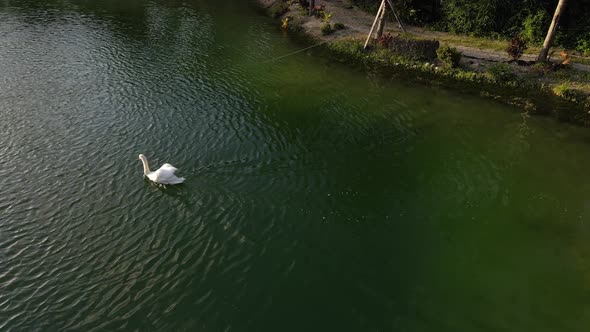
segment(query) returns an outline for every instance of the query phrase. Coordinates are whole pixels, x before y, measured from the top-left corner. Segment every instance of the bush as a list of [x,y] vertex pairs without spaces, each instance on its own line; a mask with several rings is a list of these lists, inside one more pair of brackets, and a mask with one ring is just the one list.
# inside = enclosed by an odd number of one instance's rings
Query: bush
[[377,45],[381,47],[388,48],[390,47],[393,41],[393,36],[389,33],[383,35],[382,36],[377,38],[376,41]]
[[554,94],[563,98],[574,102],[579,102],[577,101],[583,102],[586,97],[583,93],[577,90],[571,88],[571,87],[569,82],[564,82],[554,87],[553,86],[553,90]]
[[341,30],[346,28],[346,26],[342,23],[338,22],[333,24],[333,30]]
[[487,71],[488,75],[497,83],[503,83],[512,82],[517,80],[517,76],[513,73],[509,65],[502,63],[497,63],[499,64],[494,64],[489,67]]
[[517,60],[523,55],[524,51],[528,48],[527,44],[525,40],[519,36],[515,36],[510,40],[506,50],[509,55],[513,60]]
[[393,38],[390,47],[393,52],[399,54],[415,59],[430,60],[437,58],[437,50],[440,46],[440,42],[436,40],[422,40],[412,39],[401,35]]
[[447,45],[443,45],[438,48],[436,52],[438,59],[442,62],[444,66],[451,68],[455,68],[459,65],[462,55],[456,48]]
[[587,33],[578,38],[576,45],[576,51],[578,51],[584,55],[585,56],[590,56],[590,33]]
[[543,42],[545,34],[548,28],[549,22],[550,24],[548,13],[544,10],[538,10],[536,14],[529,14],[523,22],[523,29],[521,33],[522,37],[528,42],[534,44],[540,44]]
[[281,0],[277,0],[279,1],[275,1],[270,7],[269,10],[271,17],[276,18],[280,17],[288,11],[290,6],[289,3]]
[[323,23],[321,27],[321,31],[322,35],[328,35],[334,32],[331,25],[328,23]]
[[290,16],[288,16],[282,19],[281,20],[281,27],[283,31],[298,32],[302,30],[301,19],[296,17]]
[[342,57],[348,57],[353,59],[357,59],[365,54],[363,47],[363,43],[361,41],[353,39],[340,39],[327,44],[329,49]]
[[495,31],[496,24],[495,23],[497,1],[479,0],[466,1],[464,0],[447,0],[442,3],[442,12],[447,31],[454,33],[472,34],[476,36],[482,36],[487,35],[491,32]]

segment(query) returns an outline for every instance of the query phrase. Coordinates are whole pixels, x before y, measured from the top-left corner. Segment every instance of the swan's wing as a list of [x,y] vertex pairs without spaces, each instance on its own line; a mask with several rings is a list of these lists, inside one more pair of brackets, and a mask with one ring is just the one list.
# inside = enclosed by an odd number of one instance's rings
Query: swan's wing
[[[174,174],[177,169],[172,166],[168,164],[164,164],[161,168],[154,172],[153,171],[155,180],[153,180],[153,181],[164,184],[177,184],[181,183],[186,179],[182,178],[179,178]],[[167,165],[170,167],[163,167]]]
[[162,165],[160,169],[169,170],[173,172],[178,171],[176,170],[179,170],[170,164],[166,163]]

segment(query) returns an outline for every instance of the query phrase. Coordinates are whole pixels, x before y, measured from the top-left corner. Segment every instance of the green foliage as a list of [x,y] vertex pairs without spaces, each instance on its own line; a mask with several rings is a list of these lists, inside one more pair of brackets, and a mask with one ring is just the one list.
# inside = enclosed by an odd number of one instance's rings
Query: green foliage
[[496,25],[495,19],[496,13],[496,2],[487,0],[445,0],[442,5],[442,12],[446,27],[450,32],[457,33],[468,34],[478,36],[488,35],[490,31],[495,31]]
[[561,96],[562,96],[567,93],[568,90],[570,90],[570,86],[569,82],[564,82],[560,84],[554,87],[553,86],[553,91],[556,95]]
[[399,35],[393,38],[389,47],[393,52],[411,58],[418,60],[432,60],[437,58],[437,51],[440,46],[440,42],[435,40],[431,40],[415,39],[408,35]]
[[502,63],[498,63],[492,65],[488,68],[487,73],[491,78],[494,81],[498,83],[503,83],[512,82],[517,80],[517,76],[513,73],[509,65]]
[[570,83],[566,81],[554,87],[553,88],[553,92],[554,94],[563,98],[570,101],[577,102],[584,102],[586,98],[586,96],[581,92],[572,88]]
[[278,0],[273,3],[269,8],[269,10],[271,17],[276,18],[280,17],[288,11],[289,11],[290,6],[288,2],[282,0]]
[[522,28],[521,34],[523,39],[532,44],[541,44],[543,41],[548,28],[550,22],[550,18],[547,12],[543,9],[539,9],[535,14],[530,13],[525,19],[523,23]]
[[297,17],[290,16],[284,17],[286,18],[281,19],[281,26],[282,30],[287,31],[294,32],[298,32],[302,30],[301,19]]
[[[365,51],[363,47],[363,41],[355,39],[343,39],[327,44],[328,48],[338,61],[345,61],[394,71],[401,75],[408,75],[434,82],[443,82],[452,86],[470,89],[475,89],[483,95],[504,99],[511,104],[526,108],[535,108],[528,99],[514,96],[523,95],[530,97],[534,95],[546,99],[548,103],[552,103],[556,96],[571,103],[575,108],[565,108],[565,113],[555,113],[558,117],[590,126],[590,117],[588,113],[590,109],[590,98],[584,95],[581,91],[574,89],[567,83],[561,85],[552,90],[538,80],[519,80],[510,69],[510,67],[504,64],[493,66],[485,73],[447,66],[437,67],[433,64],[414,60],[403,55],[392,53],[390,49],[384,48],[376,48]],[[441,49],[450,54],[451,52],[444,45]],[[586,108],[585,112],[579,113],[578,110]],[[549,93],[555,97],[549,97]]]
[[[403,22],[411,24],[423,24],[431,22],[439,17],[439,6],[437,2],[432,0],[392,0],[396,8],[397,13],[399,17]],[[352,0],[356,6],[370,12],[374,15],[377,11],[381,0]],[[392,14],[389,14],[391,19],[393,20]]]
[[437,53],[438,58],[443,64],[445,67],[452,68],[458,67],[461,59],[462,55],[457,49],[448,45],[443,45],[438,48]]
[[321,26],[321,31],[322,35],[328,35],[334,32],[330,23],[323,23]]
[[333,14],[332,13],[328,13],[324,11],[322,11],[323,19],[325,23],[330,23],[330,21],[332,17]]
[[579,37],[576,44],[576,50],[583,54],[585,56],[590,56],[590,32],[587,33]]
[[354,59],[358,59],[363,56],[364,52],[363,48],[363,44],[358,40],[352,39],[341,39],[332,42],[328,44],[328,48],[338,55],[342,57],[346,57]]
[[506,49],[506,51],[511,58],[515,60],[517,60],[521,58],[525,50],[528,48],[527,43],[524,39],[519,36],[515,36],[510,40]]
[[[403,22],[415,25],[426,25],[432,28],[462,34],[504,39],[520,33],[529,44],[536,45],[542,43],[558,0],[394,0],[398,14]],[[555,42],[556,45],[571,49],[575,48],[582,35],[590,31],[590,1],[586,0],[569,1],[561,19]],[[375,14],[382,0],[353,0],[357,6]],[[393,21],[393,17],[388,11],[388,18]]]

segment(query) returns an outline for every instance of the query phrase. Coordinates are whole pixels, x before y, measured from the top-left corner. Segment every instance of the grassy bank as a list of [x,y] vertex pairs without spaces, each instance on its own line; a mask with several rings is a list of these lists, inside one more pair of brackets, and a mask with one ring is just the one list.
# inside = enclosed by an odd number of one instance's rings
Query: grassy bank
[[517,106],[531,114],[544,114],[551,115],[562,121],[570,122],[590,127],[590,98],[574,89],[567,83],[554,87],[513,73],[508,65],[501,64],[493,65],[485,72],[472,71],[469,67],[460,65],[454,68],[438,59],[427,61],[397,54],[386,48],[374,44],[369,50],[363,50],[363,41],[356,39],[341,39],[325,45],[328,56],[332,56],[335,61],[343,61],[347,63],[360,65],[378,70],[384,75],[396,75],[405,79],[418,80],[427,84],[440,85],[473,93],[498,100]]
[[576,71],[567,65],[545,64],[533,64],[522,61],[514,61],[507,63],[491,60],[462,58],[460,52],[446,44],[446,40],[426,40],[413,34],[387,35],[381,39],[372,41],[366,51],[363,47],[364,42],[358,33],[347,32],[347,27],[326,31],[326,25],[335,26],[336,18],[326,19],[326,15],[322,14],[310,18],[296,1],[287,2],[278,0],[266,7],[271,15],[279,20],[277,25],[292,33],[301,34],[313,40],[326,42],[321,46],[324,50],[323,54],[330,57],[334,60],[378,70],[382,75],[394,75],[431,84],[435,84],[488,97],[517,106],[532,114],[544,114],[551,115],[560,120],[590,127],[590,73]]

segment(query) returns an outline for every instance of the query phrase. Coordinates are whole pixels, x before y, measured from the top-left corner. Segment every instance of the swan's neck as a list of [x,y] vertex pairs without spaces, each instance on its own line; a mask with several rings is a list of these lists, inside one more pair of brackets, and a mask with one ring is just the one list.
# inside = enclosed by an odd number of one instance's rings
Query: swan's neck
[[144,176],[145,175],[147,176],[150,171],[148,162],[146,158],[144,157],[142,158],[141,159],[143,166],[144,172]]

